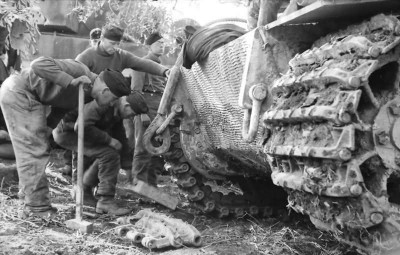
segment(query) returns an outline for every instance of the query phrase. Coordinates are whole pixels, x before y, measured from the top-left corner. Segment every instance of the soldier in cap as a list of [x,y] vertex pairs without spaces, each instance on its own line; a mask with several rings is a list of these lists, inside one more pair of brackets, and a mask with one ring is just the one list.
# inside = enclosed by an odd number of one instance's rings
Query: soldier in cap
[[[66,150],[64,153],[64,157],[65,165],[61,170],[63,174],[67,175],[71,175],[72,173],[72,164],[73,158],[76,158],[76,152],[73,152],[69,150]],[[90,47],[92,47],[96,46],[100,39],[101,35],[101,29],[99,28],[95,28],[91,30],[89,34],[90,38]]]
[[100,39],[101,35],[101,29],[99,28],[95,28],[90,31],[90,46],[92,47],[96,46]]
[[[100,42],[95,46],[87,49],[77,56],[76,59],[88,66],[91,71],[95,73],[99,73],[108,68],[115,70],[122,71],[127,68],[160,76],[165,78],[169,73],[169,69],[162,65],[149,59],[140,58],[129,52],[119,48],[120,41],[123,39],[124,30],[119,27],[112,25],[107,25],[102,28]],[[121,150],[121,167],[124,169],[131,169],[132,165],[132,150],[127,142]]]
[[[148,109],[144,99],[142,95],[138,93],[133,93],[129,95],[121,97],[113,106],[100,107],[95,100],[84,105],[85,129],[84,145],[85,165],[85,171],[83,180],[84,188],[84,204],[90,206],[96,207],[96,213],[106,213],[119,216],[130,213],[130,209],[123,208],[118,206],[114,199],[118,175],[120,167],[120,160],[119,151],[123,148],[119,140],[126,139],[124,131],[120,129],[123,118],[132,118],[137,114],[146,113]],[[77,127],[76,122],[79,113],[76,110],[71,112],[58,124],[57,128],[53,130],[53,135],[55,142],[65,149],[76,150],[78,139],[76,131]],[[93,197],[92,188],[97,186],[96,198]],[[118,139],[114,135],[119,135]]]
[[[136,116],[134,120],[135,142],[135,148],[132,166],[132,174],[134,178],[145,182],[153,186],[157,186],[157,176],[156,172],[162,170],[164,163],[161,157],[150,155],[144,148],[142,141],[145,130],[145,128],[142,123],[143,119],[141,116]],[[163,94],[166,82],[165,77],[144,72],[134,72],[132,79],[132,90],[139,91],[144,93],[144,97],[149,108],[148,115],[152,121],[156,117],[158,108]],[[164,44],[163,37],[157,32],[156,32],[149,35],[145,42],[149,49],[148,54],[144,58],[157,63],[161,62],[160,58],[164,52]]]
[[[67,175],[71,175],[72,173],[72,165],[73,157],[73,152],[69,150],[66,150],[64,153],[64,157],[65,165],[61,170],[63,174]],[[90,38],[90,47],[96,46],[100,39],[101,35],[101,29],[99,28],[95,28],[91,30],[89,34]],[[75,156],[76,156],[76,152],[74,155]]]
[[130,93],[129,84],[120,72],[106,70],[99,75],[93,73],[83,64],[77,61],[69,59],[55,59],[47,57],[40,57],[31,63],[30,67],[23,70],[20,74],[11,76],[5,80],[0,90],[0,102],[15,154],[21,191],[24,196],[24,212],[28,214],[32,213],[38,216],[48,216],[57,210],[51,206],[48,183],[45,173],[46,166],[49,160],[49,131],[46,118],[46,110],[49,106],[64,110],[66,112],[70,111],[78,106],[78,86],[83,85],[85,89],[85,96],[88,101],[95,99],[99,105],[108,105],[122,96]]
[[91,71],[95,73],[99,73],[108,68],[113,70],[122,71],[127,68],[131,68],[134,70],[142,71],[161,76],[166,77],[169,72],[168,68],[149,60],[140,58],[129,52],[119,48],[120,42],[124,34],[124,30],[114,25],[108,25],[103,28],[101,33],[100,42],[95,46],[87,49],[77,56],[76,59],[88,66]]

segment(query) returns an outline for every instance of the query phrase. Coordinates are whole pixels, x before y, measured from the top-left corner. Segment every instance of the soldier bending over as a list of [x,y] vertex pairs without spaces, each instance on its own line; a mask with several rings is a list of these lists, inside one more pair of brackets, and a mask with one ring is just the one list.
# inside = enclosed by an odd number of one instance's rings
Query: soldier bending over
[[93,73],[82,63],[69,59],[59,60],[45,57],[41,57],[31,63],[30,68],[24,69],[19,75],[12,75],[5,80],[0,90],[0,103],[15,153],[21,191],[24,195],[24,211],[26,215],[31,213],[38,216],[47,216],[57,211],[51,206],[48,183],[45,173],[45,169],[49,159],[49,137],[50,133],[47,126],[46,113],[46,106],[52,106],[69,111],[78,106],[79,85],[87,86],[85,93],[87,100],[95,99],[99,105],[107,105],[116,100],[121,96],[129,93],[129,88],[120,80],[124,78],[121,73],[107,70],[99,75]]
[[[147,106],[142,96],[138,93],[133,93],[126,97],[122,97],[112,106],[101,107],[95,101],[85,104],[84,110],[85,126],[84,146],[85,164],[88,167],[84,174],[83,182],[84,186],[84,205],[95,206],[97,213],[107,213],[118,216],[130,213],[131,209],[122,208],[118,206],[114,199],[116,188],[118,174],[121,167],[120,162],[120,151],[122,147],[120,140],[127,139],[121,125],[123,118],[131,118],[135,115],[147,112]],[[72,150],[76,150],[78,141],[77,134],[73,129],[77,130],[75,123],[79,114],[75,111],[66,116],[67,121],[62,120],[53,132],[54,141],[66,149]],[[94,186],[98,186],[95,199],[92,190]]]

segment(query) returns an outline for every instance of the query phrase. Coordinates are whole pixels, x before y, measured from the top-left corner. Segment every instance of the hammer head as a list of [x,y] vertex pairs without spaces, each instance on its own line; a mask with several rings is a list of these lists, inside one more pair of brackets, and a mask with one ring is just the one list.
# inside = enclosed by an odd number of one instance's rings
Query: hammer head
[[91,222],[76,219],[72,219],[65,222],[67,227],[68,228],[76,230],[78,230],[82,233],[92,233],[93,231],[93,223],[89,223]]

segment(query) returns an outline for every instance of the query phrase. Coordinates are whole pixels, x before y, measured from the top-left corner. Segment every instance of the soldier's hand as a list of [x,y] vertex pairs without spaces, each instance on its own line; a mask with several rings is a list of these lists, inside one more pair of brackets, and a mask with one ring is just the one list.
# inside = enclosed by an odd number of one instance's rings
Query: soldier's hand
[[74,79],[70,82],[70,85],[76,87],[80,85],[83,85],[84,90],[85,90],[89,89],[92,83],[88,76],[83,75],[83,76],[78,77]]
[[[73,130],[76,132],[77,132],[77,129],[75,130],[75,125],[76,123],[75,122],[71,122],[65,121],[63,118],[57,126],[58,130],[59,128],[61,132]],[[76,127],[77,128],[77,125]]]
[[141,114],[140,116],[143,127],[147,127],[146,128],[150,125],[151,120],[150,122],[150,117],[146,114]]
[[117,139],[111,138],[111,140],[109,144],[109,146],[113,147],[115,150],[120,151],[122,149],[122,145]]

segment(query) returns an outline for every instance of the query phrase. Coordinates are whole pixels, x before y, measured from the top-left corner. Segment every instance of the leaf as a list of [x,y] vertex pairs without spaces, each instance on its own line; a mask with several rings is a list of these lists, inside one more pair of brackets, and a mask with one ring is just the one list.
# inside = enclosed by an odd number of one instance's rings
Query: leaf
[[[18,0],[12,1],[0,2],[1,9],[0,10],[0,25],[6,28],[11,35],[12,28],[16,20],[23,22],[26,26],[28,30],[29,34],[24,40],[24,46],[20,49],[24,55],[28,54],[28,49],[31,44],[37,42],[31,39],[36,35],[38,35],[38,31],[37,26],[38,22],[44,21],[43,15],[35,8],[31,6],[30,0]],[[8,43],[14,40],[6,40],[7,46],[5,47],[9,47]]]

